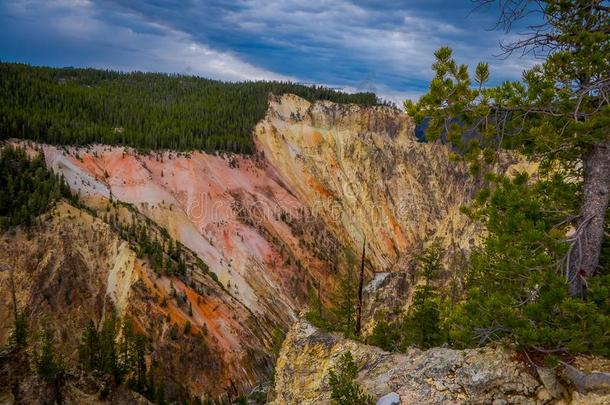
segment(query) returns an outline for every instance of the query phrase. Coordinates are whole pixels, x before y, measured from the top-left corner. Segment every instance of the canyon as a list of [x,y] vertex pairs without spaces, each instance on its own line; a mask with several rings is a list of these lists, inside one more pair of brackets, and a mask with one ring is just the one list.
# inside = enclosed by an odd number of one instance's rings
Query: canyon
[[[306,311],[308,291],[316,288],[324,301],[336,287],[339,275],[359,267],[361,247],[366,240],[365,262],[366,276],[364,329],[369,331],[378,311],[409,306],[410,288],[408,277],[415,255],[434,239],[443,245],[446,264],[459,263],[480,240],[484,230],[459,210],[480,188],[479,180],[469,174],[466,165],[452,161],[450,148],[440,143],[422,143],[415,138],[413,121],[403,112],[386,106],[366,107],[320,101],[311,103],[294,95],[271,96],[267,113],[254,130],[255,153],[251,155],[172,152],[143,152],[116,146],[63,147],[12,140],[31,151],[42,150],[49,168],[62,175],[83,204],[80,208],[61,202],[43,217],[34,235],[19,229],[2,236],[0,261],[13,267],[18,307],[26,309],[29,319],[44,319],[61,333],[60,345],[66,364],[76,364],[80,332],[90,320],[99,326],[108,312],[132,319],[138,329],[148,337],[160,373],[170,397],[234,398],[269,380],[273,372],[278,338]],[[109,223],[109,215],[127,224],[139,221],[184,247],[188,271],[182,277],[160,274]],[[6,343],[12,320],[9,273],[3,271],[0,275],[0,342]],[[500,170],[524,163],[505,157]]]

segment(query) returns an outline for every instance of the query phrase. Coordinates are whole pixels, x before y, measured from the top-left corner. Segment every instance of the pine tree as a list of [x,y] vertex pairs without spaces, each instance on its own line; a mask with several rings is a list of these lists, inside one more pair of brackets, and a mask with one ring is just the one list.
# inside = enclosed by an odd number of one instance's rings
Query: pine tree
[[10,344],[14,345],[18,347],[25,347],[27,344],[28,334],[28,330],[27,319],[24,313],[20,311],[16,312],[16,317],[14,327],[10,334],[9,339]]
[[54,381],[62,369],[61,363],[57,356],[55,345],[55,339],[53,331],[47,327],[45,327],[42,332],[42,340],[40,350],[35,353],[35,363],[37,372],[40,376],[49,381]]
[[399,325],[394,324],[387,321],[385,312],[382,311],[371,333],[367,339],[367,344],[373,345],[381,348],[387,351],[395,351],[398,349],[401,342],[400,329]]
[[[522,81],[505,83],[488,89],[485,85],[490,76],[488,65],[480,62],[475,69],[474,87],[466,65],[460,65],[453,59],[451,48],[443,47],[435,51],[434,77],[426,94],[416,103],[405,101],[405,109],[419,122],[428,118],[426,139],[433,140],[443,137],[454,145],[470,163],[474,173],[489,171],[497,161],[499,149],[513,149],[540,161],[540,176],[550,176],[558,172],[563,173],[573,181],[583,181],[576,210],[563,217],[564,229],[572,225],[577,231],[567,239],[569,247],[561,262],[571,297],[583,297],[590,277],[598,272],[610,191],[610,60],[607,56],[610,52],[610,11],[603,0],[566,1],[562,0],[524,1],[520,7],[511,8],[510,2],[498,2],[502,10],[499,24],[507,29],[534,10],[545,15],[542,24],[529,26],[532,33],[502,48],[509,55],[514,52],[532,52],[544,57],[543,62],[524,72]],[[480,0],[488,4],[495,1]]]
[[89,371],[99,369],[100,365],[100,351],[99,336],[94,324],[91,320],[83,332],[81,338],[81,342],[79,348],[79,358],[85,369]]
[[372,93],[347,94],[321,87],[313,87],[281,82],[259,82],[231,83],[186,76],[151,73],[123,73],[90,69],[60,69],[28,66],[20,64],[0,63],[0,133],[3,138],[18,137],[55,144],[87,145],[94,142],[133,146],[141,151],[163,149],[225,151],[250,154],[253,150],[251,133],[256,123],[262,119],[267,109],[269,94],[293,93],[312,101],[323,99],[339,102],[350,102],[367,105],[384,104]]
[[146,380],[147,370],[145,357],[146,351],[146,337],[140,334],[135,334],[132,338],[132,343],[131,347],[132,355],[132,371],[134,384],[133,385],[138,392],[144,392],[147,386],[147,378]]
[[366,394],[363,388],[359,384],[354,381],[357,376],[358,369],[355,363],[351,352],[347,351],[341,355],[336,367],[329,372],[329,384],[331,388],[331,403],[334,405],[371,405],[376,403],[370,395]]
[[35,223],[35,218],[46,211],[57,200],[62,197],[73,200],[69,190],[61,178],[47,170],[42,155],[38,155],[30,160],[23,149],[6,146],[2,150],[0,156],[0,190],[4,191],[0,195],[0,231],[12,226],[21,225],[28,227]]
[[306,318],[309,322],[318,327],[326,328],[325,321],[323,317],[323,304],[320,298],[320,286],[318,282],[317,289],[309,285],[308,292],[308,298],[309,308],[306,314]]
[[333,303],[332,312],[336,322],[336,329],[342,331],[346,337],[355,337],[356,320],[357,312],[357,285],[356,273],[349,268],[344,274],[339,277],[338,288],[333,297]]
[[567,247],[562,241],[562,233],[555,225],[561,221],[562,212],[574,204],[575,184],[565,182],[561,174],[530,186],[527,175],[522,174],[511,180],[499,177],[497,186],[479,201],[471,210],[470,214],[484,222],[488,233],[484,246],[473,251],[466,275],[466,297],[451,311],[450,332],[452,343],[459,347],[482,345],[494,340],[507,339],[528,350],[565,351],[610,355],[610,336],[606,331],[610,330],[610,292],[607,287],[610,282],[609,266],[590,281],[587,297],[583,299],[569,296],[566,279],[557,270],[557,260],[564,255]]
[[418,265],[418,270],[420,281],[413,294],[412,302],[407,314],[402,323],[402,340],[401,344],[403,351],[408,346],[413,345],[426,349],[440,344],[445,340],[440,325],[440,306],[437,288],[434,284],[439,278],[443,269],[441,261],[440,248],[437,244],[433,244],[424,250],[423,254],[417,257]]
[[112,375],[118,382],[121,377],[122,371],[119,366],[116,343],[115,339],[116,339],[117,328],[116,324],[117,320],[114,314],[107,316],[103,323],[101,331],[99,335],[99,343],[100,359],[99,370],[104,373]]

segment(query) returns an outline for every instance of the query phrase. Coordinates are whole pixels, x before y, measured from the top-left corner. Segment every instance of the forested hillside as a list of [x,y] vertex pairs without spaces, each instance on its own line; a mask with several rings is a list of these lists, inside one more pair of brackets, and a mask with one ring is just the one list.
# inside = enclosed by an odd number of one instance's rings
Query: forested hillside
[[372,93],[347,94],[323,87],[312,87],[284,82],[254,82],[230,83],[190,76],[135,72],[127,73],[90,69],[34,67],[22,64],[0,63],[0,139],[14,137],[25,138],[47,143],[80,145],[96,143],[131,146],[142,149],[168,148],[182,150],[226,151],[248,153],[252,151],[251,132],[254,126],[265,115],[269,93],[293,93],[311,101],[323,99],[343,103],[374,105],[383,103]]

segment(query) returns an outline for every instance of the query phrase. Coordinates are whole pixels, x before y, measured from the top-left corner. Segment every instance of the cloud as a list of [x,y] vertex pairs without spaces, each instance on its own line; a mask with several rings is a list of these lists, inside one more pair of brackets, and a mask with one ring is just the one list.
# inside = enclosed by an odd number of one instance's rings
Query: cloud
[[[280,46],[287,58],[301,61],[303,68],[296,67],[291,73],[300,76],[308,75],[310,81],[324,81],[346,86],[359,88],[362,82],[373,84],[382,95],[393,100],[403,97],[413,98],[423,93],[432,73],[433,53],[439,46],[448,45],[454,47],[454,54],[460,63],[469,62],[473,65],[481,60],[490,62],[493,82],[519,78],[523,69],[531,65],[531,60],[513,58],[504,60],[493,57],[499,51],[498,42],[501,34],[484,28],[493,26],[495,15],[488,14],[483,16],[471,14],[470,1],[455,10],[447,10],[447,5],[432,4],[432,8],[422,3],[412,7],[401,6],[383,7],[380,3],[318,0],[307,2],[279,0],[257,1],[259,0],[240,1],[240,6],[226,13],[224,20],[227,26],[239,27],[243,35]],[[268,66],[278,69],[282,66],[271,61]],[[441,16],[449,14],[453,16],[444,20]]]
[[291,80],[309,83],[332,83],[334,87],[374,92],[401,105],[403,98],[415,98],[424,92],[432,75],[433,51],[443,45],[452,46],[458,62],[474,64],[480,60],[490,62],[493,83],[519,78],[522,71],[533,63],[532,59],[511,58],[504,60],[493,57],[499,52],[498,42],[504,33],[488,30],[496,20],[495,10],[483,9],[472,12],[471,0],[455,0],[450,3],[442,0],[411,0],[407,2],[385,2],[373,0],[237,0],[229,2],[222,0],[59,0],[52,2],[40,0],[11,0],[0,5],[0,22],[4,27],[0,34],[3,58],[41,64],[89,66],[119,69],[186,73],[225,80],[247,80],[268,79]]
[[[481,59],[490,61],[495,82],[519,77],[522,69],[529,65],[528,60],[502,60],[494,58],[501,34],[485,29],[494,26],[495,13],[473,13],[471,0],[454,1],[448,8],[446,1],[424,0],[404,2],[330,0],[313,0],[306,2],[291,0],[239,0],[226,7],[223,2],[187,2],[181,15],[170,7],[164,9],[155,2],[155,18],[163,18],[168,23],[189,31],[197,31],[200,36],[209,40],[217,47],[237,50],[245,58],[274,71],[281,71],[309,82],[331,82],[353,87],[363,81],[370,81],[374,75],[379,84],[414,94],[422,91],[422,84],[430,80],[434,49],[444,45],[452,46],[459,61],[475,63]],[[121,6],[134,8],[145,15],[151,13],[145,2],[125,3],[120,1]],[[209,15],[213,16],[203,28],[197,26]]]
[[[60,50],[53,65],[78,66],[82,65],[127,70],[156,71],[186,73],[225,80],[237,81],[242,80],[294,80],[293,77],[269,71],[243,61],[238,56],[228,52],[221,52],[193,39],[192,35],[162,24],[144,19],[140,15],[111,8],[112,14],[104,13],[94,2],[87,0],[63,0],[55,2],[35,1],[16,1],[5,4],[5,12],[18,22],[20,31],[28,31],[35,26],[39,37],[45,36],[54,38],[58,43],[54,46]],[[21,42],[32,41],[34,49],[39,38],[32,36],[19,38]],[[83,53],[69,51],[74,49],[85,49]],[[68,48],[68,52],[60,52],[63,47]]]

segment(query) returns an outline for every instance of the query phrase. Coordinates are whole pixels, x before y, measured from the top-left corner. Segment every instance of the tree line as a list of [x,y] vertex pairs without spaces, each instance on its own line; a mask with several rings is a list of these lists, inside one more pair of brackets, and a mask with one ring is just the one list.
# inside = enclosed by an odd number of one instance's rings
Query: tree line
[[267,110],[269,94],[292,93],[311,101],[326,100],[341,103],[354,103],[368,106],[386,104],[373,93],[348,94],[321,86],[307,86],[288,82],[270,81],[242,82],[225,82],[184,75],[136,72],[126,73],[106,70],[40,67],[11,63],[0,63],[0,139],[15,137],[53,144],[85,145],[93,143],[130,146],[141,149],[159,149],[221,151],[244,153],[252,152],[252,129],[263,118]]

